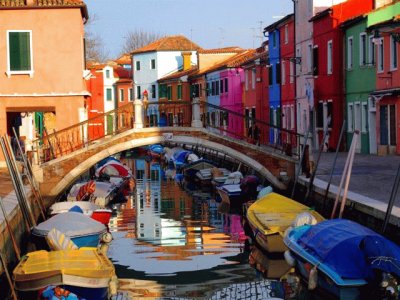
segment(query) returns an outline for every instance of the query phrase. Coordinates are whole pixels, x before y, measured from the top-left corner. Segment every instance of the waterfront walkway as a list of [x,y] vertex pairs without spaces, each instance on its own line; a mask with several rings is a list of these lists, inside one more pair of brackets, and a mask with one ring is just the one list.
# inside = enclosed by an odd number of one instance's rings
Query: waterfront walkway
[[[351,177],[349,185],[349,191],[347,199],[360,204],[365,207],[366,212],[382,219],[386,211],[395,179],[397,171],[400,165],[400,156],[390,155],[384,156],[355,154]],[[315,190],[323,195],[328,182],[333,164],[335,153],[329,152],[322,153],[319,164],[317,168],[316,177],[314,184]],[[338,156],[331,183],[330,191],[331,193],[330,197],[335,198],[342,175],[348,152],[341,152]],[[395,224],[400,225],[400,190],[396,198],[392,213],[397,219]],[[302,175],[299,180],[300,183],[306,184],[309,180]],[[314,161],[318,155],[314,152]]]

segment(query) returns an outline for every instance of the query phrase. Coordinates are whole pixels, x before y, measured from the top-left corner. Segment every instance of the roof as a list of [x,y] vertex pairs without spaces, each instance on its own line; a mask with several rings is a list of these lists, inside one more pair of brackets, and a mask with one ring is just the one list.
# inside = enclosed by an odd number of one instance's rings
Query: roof
[[124,54],[115,60],[116,63],[120,65],[126,65],[131,64],[131,55],[128,53],[126,53]]
[[182,35],[174,35],[170,36],[164,37],[136,50],[132,51],[131,54],[135,54],[148,52],[163,51],[196,51],[202,49],[202,48],[188,39]]
[[243,48],[234,46],[234,47],[217,48],[213,49],[202,49],[198,51],[201,54],[211,54],[228,53],[238,53],[243,52],[244,49]]
[[240,66],[255,54],[256,50],[254,49],[250,49],[248,50],[243,50],[242,52],[235,55],[227,59],[208,68],[195,73],[190,75],[194,76],[198,76],[201,75],[215,71],[226,68],[233,68],[238,67]]
[[267,60],[267,53],[269,53],[265,50],[261,52],[256,52],[250,57],[245,61],[241,65],[250,64],[256,60],[261,59],[261,62],[264,57],[265,61]]
[[272,24],[264,28],[263,32],[269,32],[276,29],[278,27],[282,24],[284,23],[291,18],[295,17],[294,16],[294,14],[290,14],[286,16]]
[[313,21],[317,20],[326,16],[332,12],[332,8],[327,8],[329,9],[326,9],[318,13],[309,20],[309,22],[313,22]]
[[44,8],[53,8],[51,9],[60,8],[80,8],[82,16],[86,22],[89,18],[89,16],[86,4],[81,0],[32,0],[32,4],[27,4],[30,2],[27,0],[11,0],[7,1],[0,1],[0,10],[13,9],[19,9],[23,8],[26,9],[33,8],[31,9]]
[[129,78],[131,77],[131,73],[130,70],[128,70],[122,67],[116,66],[114,66],[113,69],[114,73],[114,77],[119,78]]
[[186,70],[183,70],[175,72],[176,73],[171,74],[159,79],[158,82],[170,80],[179,79],[184,76],[188,76],[197,71],[198,71],[198,66],[192,66],[192,67]]
[[128,83],[132,83],[132,79],[126,78],[122,78],[120,79],[115,83],[119,84]]
[[349,19],[343,22],[340,26],[343,29],[345,29],[354,25],[365,19],[366,19],[366,15],[360,15]]

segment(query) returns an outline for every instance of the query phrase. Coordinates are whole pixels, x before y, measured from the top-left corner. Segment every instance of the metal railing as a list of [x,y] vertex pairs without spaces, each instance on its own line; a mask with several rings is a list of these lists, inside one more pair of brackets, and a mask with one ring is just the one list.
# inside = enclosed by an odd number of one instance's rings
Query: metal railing
[[264,120],[249,117],[241,113],[231,110],[206,102],[201,102],[201,119],[205,127],[209,129],[212,132],[244,141],[261,146],[269,146],[287,155],[292,156],[299,157],[300,153],[300,148],[299,146],[304,136],[296,132],[272,125]]
[[65,155],[88,146],[90,144],[107,136],[111,136],[125,131],[132,128],[134,124],[134,106],[132,102],[116,109],[99,115],[77,124],[55,132],[49,133],[45,130],[42,138],[33,141],[33,148],[36,153],[38,163],[40,164]]
[[[88,146],[92,143],[107,136],[111,136],[133,128],[140,124],[137,128],[148,127],[191,127],[193,121],[200,120],[203,127],[211,132],[251,143],[260,146],[269,146],[287,155],[299,157],[300,151],[300,142],[303,136],[295,132],[272,125],[262,120],[246,116],[244,114],[205,102],[175,101],[161,101],[157,102],[135,101],[112,111],[104,113],[80,123],[50,134],[46,130],[43,137],[33,142],[34,150],[37,156],[37,162],[40,164],[73,152]],[[140,114],[135,121],[135,112]],[[199,105],[195,111],[194,105]]]

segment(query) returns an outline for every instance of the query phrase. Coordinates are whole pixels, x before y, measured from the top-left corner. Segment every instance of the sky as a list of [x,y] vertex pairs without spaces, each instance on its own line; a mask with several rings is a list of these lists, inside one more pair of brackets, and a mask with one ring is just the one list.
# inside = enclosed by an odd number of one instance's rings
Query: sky
[[173,35],[182,34],[203,48],[207,49],[220,47],[237,46],[244,48],[255,48],[260,46],[262,37],[262,29],[275,22],[281,17],[293,12],[293,0],[84,0],[88,7],[89,17],[93,19],[85,29],[101,37],[105,49],[110,59],[116,59],[121,52],[124,42],[124,38],[128,32],[138,29],[163,35]]

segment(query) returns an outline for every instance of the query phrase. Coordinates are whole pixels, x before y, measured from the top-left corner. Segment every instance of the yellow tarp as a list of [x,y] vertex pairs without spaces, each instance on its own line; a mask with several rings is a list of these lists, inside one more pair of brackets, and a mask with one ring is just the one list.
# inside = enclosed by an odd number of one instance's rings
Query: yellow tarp
[[281,235],[290,226],[298,214],[305,212],[308,212],[314,216],[318,222],[322,221],[324,219],[320,214],[306,206],[291,199],[276,193],[270,193],[253,203],[247,210],[247,217],[250,223],[265,235],[280,233]]
[[93,278],[110,278],[116,273],[112,263],[103,253],[99,252],[97,248],[90,248],[84,247],[76,250],[64,250],[47,252],[43,250],[28,253],[20,262],[14,270],[14,276],[15,280],[27,280],[30,276],[35,277],[45,277],[58,274],[72,275]]

